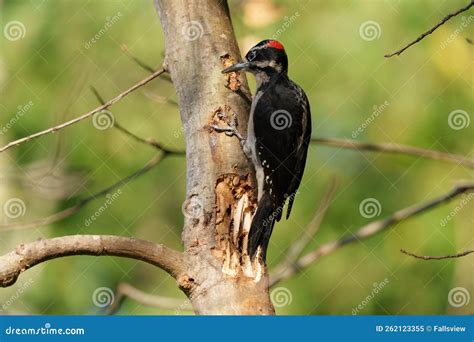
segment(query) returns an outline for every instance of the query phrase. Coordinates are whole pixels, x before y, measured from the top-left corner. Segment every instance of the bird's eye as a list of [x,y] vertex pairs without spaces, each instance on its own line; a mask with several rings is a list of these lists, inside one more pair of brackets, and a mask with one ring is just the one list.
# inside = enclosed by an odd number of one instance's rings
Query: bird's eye
[[247,55],[247,60],[249,61],[253,61],[251,60],[255,59],[256,55],[256,51],[249,51],[249,53]]

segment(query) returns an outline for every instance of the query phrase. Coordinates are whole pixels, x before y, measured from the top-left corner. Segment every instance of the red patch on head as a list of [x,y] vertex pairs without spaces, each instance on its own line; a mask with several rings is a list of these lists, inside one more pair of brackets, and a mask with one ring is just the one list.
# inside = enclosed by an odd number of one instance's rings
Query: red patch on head
[[274,40],[272,40],[268,42],[267,47],[270,47],[275,48],[280,50],[284,50],[284,49],[283,45],[279,42]]

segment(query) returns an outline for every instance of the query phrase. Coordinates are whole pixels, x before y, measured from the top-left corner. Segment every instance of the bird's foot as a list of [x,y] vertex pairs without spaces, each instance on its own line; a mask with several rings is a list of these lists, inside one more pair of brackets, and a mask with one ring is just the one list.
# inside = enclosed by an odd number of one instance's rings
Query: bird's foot
[[211,124],[210,127],[215,131],[219,133],[224,133],[228,136],[232,137],[233,136],[237,137],[244,153],[249,160],[251,159],[251,154],[246,144],[246,140],[240,133],[237,128],[238,122],[236,114],[232,112],[232,117],[229,119],[227,116],[218,118],[227,123],[223,126],[216,124]]
[[219,133],[224,133],[228,136],[236,136],[242,144],[242,142],[245,142],[245,138],[240,134],[236,127],[228,126],[224,127],[214,124],[213,124],[209,126],[215,131]]
[[220,120],[226,122],[227,124],[226,126],[222,126],[215,124],[211,124],[210,127],[215,131],[220,133],[224,133],[228,136],[236,136],[239,140],[242,146],[245,142],[245,138],[241,135],[237,128],[238,124],[238,122],[237,117],[235,113],[232,113],[232,118],[227,118],[229,117],[225,115],[221,117],[219,117]]
[[209,126],[215,131],[220,133],[224,133],[228,136],[234,136],[238,138],[240,144],[243,151],[246,156],[250,159],[250,156],[246,147],[246,140],[240,133],[237,129],[236,127],[229,126],[223,127],[213,124]]

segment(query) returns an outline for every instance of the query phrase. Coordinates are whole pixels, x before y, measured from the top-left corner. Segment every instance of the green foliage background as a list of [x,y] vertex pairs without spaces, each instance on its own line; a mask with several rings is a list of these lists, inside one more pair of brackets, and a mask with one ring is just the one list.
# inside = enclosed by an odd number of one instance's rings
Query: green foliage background
[[[260,40],[277,34],[290,58],[290,76],[306,90],[312,106],[314,136],[348,138],[372,113],[373,107],[388,102],[388,106],[356,139],[371,142],[394,142],[472,156],[473,123],[461,131],[448,126],[448,113],[460,109],[473,116],[473,47],[464,38],[473,38],[473,22],[443,49],[441,44],[473,14],[472,10],[452,20],[399,57],[385,59],[383,55],[401,47],[435,24],[445,15],[465,5],[468,0],[336,1],[264,1],[272,12],[253,13],[247,2],[229,1],[235,29],[243,50]],[[154,67],[159,67],[164,53],[163,35],[152,1],[12,0],[0,2],[1,28],[14,19],[22,22],[26,29],[24,38],[13,42],[1,35],[0,72],[0,127],[6,125],[20,107],[32,100],[34,106],[0,138],[1,145],[86,112],[98,105],[88,86],[95,86],[106,100],[148,75],[120,50],[124,43],[133,54]],[[405,222],[380,235],[343,248],[279,285],[288,289],[292,296],[290,304],[277,308],[278,314],[349,314],[371,293],[374,283],[389,282],[358,314],[472,314],[474,300],[459,309],[448,305],[448,292],[455,287],[464,287],[474,297],[473,257],[433,262],[416,260],[398,252],[401,247],[419,254],[438,255],[458,252],[473,247],[473,205],[469,202],[445,227],[440,223],[459,204],[458,200]],[[472,177],[468,169],[446,162],[312,145],[305,177],[290,220],[276,225],[269,253],[270,267],[277,265],[292,240],[302,234],[331,178],[336,177],[339,183],[337,195],[310,249],[350,233],[371,220],[360,215],[358,206],[365,198],[375,198],[381,203],[380,219],[397,210],[447,192],[456,180]],[[69,206],[140,168],[156,153],[152,148],[138,143],[116,129],[98,130],[88,120],[48,136],[23,144],[0,155],[0,204],[15,196],[26,203],[26,215],[14,220],[2,217],[2,223],[25,222],[44,217]],[[100,198],[75,215],[55,224],[29,229],[0,231],[0,253],[7,253],[18,243],[74,233],[128,235],[159,241],[180,250],[180,234],[183,221],[181,207],[185,191],[185,158],[170,157],[148,174],[120,188],[123,194],[89,227],[84,223],[105,201]],[[55,260],[36,267],[21,276],[15,286],[0,290],[0,304],[8,302],[7,311],[40,314],[98,314],[102,311],[92,304],[92,293],[99,287],[114,288],[119,281],[128,282],[150,293],[185,298],[166,273],[139,262],[115,258],[83,256]],[[151,137],[171,148],[185,148],[177,106],[156,97],[176,100],[173,85],[161,77],[110,108],[116,121],[141,137]],[[172,314],[176,312],[146,307],[128,300],[120,314]],[[359,26],[368,20],[378,22],[381,36],[369,42],[360,37]],[[84,45],[118,12],[121,18],[88,50]],[[48,179],[59,179],[61,194]],[[285,26],[291,15],[297,19]]]

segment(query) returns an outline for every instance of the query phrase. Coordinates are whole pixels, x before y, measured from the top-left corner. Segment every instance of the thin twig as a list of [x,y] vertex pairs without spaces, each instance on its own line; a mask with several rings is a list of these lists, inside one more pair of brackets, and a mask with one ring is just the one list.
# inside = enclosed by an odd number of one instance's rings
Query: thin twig
[[188,311],[193,309],[188,299],[184,300],[180,299],[150,294],[142,291],[127,283],[119,283],[115,292],[114,300],[107,310],[109,315],[115,314],[120,308],[126,298],[131,298],[137,302],[147,306],[156,307],[163,309],[171,310]]
[[353,149],[361,151],[376,151],[390,153],[410,155],[459,164],[469,168],[474,169],[474,159],[459,155],[421,148],[401,144],[383,143],[378,144],[372,143],[366,143],[355,140],[348,139],[326,138],[313,138],[310,142],[322,145],[340,147],[349,149]]
[[347,235],[337,240],[326,243],[313,251],[308,253],[299,259],[289,267],[280,271],[271,277],[270,284],[273,285],[280,281],[288,278],[302,269],[307,268],[322,257],[323,257],[350,243],[358,241],[375,235],[393,226],[398,223],[445,203],[460,195],[474,190],[474,183],[463,183],[457,185],[449,192],[426,202],[408,207],[400,210],[388,217],[384,219],[372,222],[360,228],[353,234]]
[[[144,139],[131,132],[127,129],[121,125],[115,119],[113,126],[115,128],[128,135],[137,141],[141,143],[146,144],[164,152],[171,154],[178,155],[185,155],[185,151],[176,150],[172,150],[165,147],[152,138]],[[91,90],[101,104],[106,104],[103,98],[95,87],[91,86],[90,87]]]
[[421,256],[407,251],[403,249],[400,249],[400,252],[409,256],[411,256],[418,259],[429,260],[440,260],[454,258],[459,258],[465,256],[469,254],[474,253],[474,250],[468,250],[460,253],[448,255],[440,256]]
[[159,153],[147,162],[144,166],[122,179],[114,183],[108,187],[96,193],[81,200],[75,205],[53,214],[47,217],[27,222],[22,222],[7,224],[0,224],[0,231],[5,231],[15,229],[15,230],[33,228],[44,225],[48,225],[60,221],[77,213],[90,202],[106,195],[121,186],[126,184],[151,170],[161,162],[168,154],[166,153]]
[[0,287],[7,287],[13,285],[21,273],[34,266],[41,263],[52,259],[75,255],[81,255],[104,256],[102,255],[125,257],[144,261],[163,269],[172,275],[175,276],[184,270],[187,265],[187,260],[183,253],[176,251],[161,244],[157,244],[153,242],[129,237],[116,236],[110,235],[73,235],[67,236],[52,238],[19,245],[11,252],[0,257]]
[[38,132],[28,136],[11,142],[4,146],[0,148],[0,153],[14,146],[20,145],[21,143],[26,142],[32,139],[36,138],[52,133],[83,120],[99,112],[108,108],[135,90],[143,86],[151,81],[165,72],[165,69],[160,69],[123,92],[118,95],[104,104],[98,107],[93,110],[71,120],[67,121],[63,123]]
[[455,12],[451,13],[446,16],[437,24],[434,27],[420,35],[419,37],[399,50],[389,54],[384,55],[384,57],[388,58],[397,55],[397,56],[404,52],[407,49],[413,45],[419,42],[427,36],[434,32],[434,31],[446,22],[453,17],[454,17],[467,10],[474,5],[474,0],[471,0],[469,4]]

